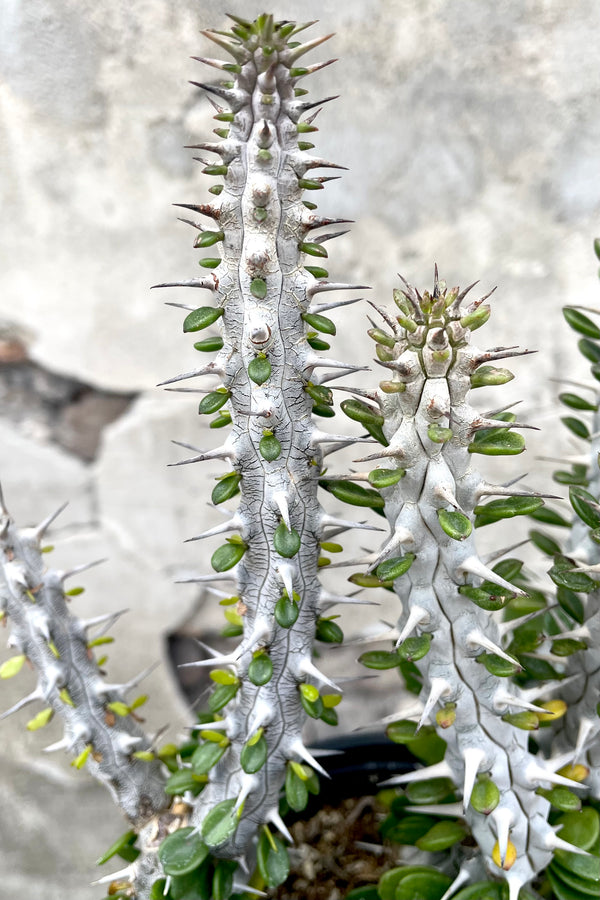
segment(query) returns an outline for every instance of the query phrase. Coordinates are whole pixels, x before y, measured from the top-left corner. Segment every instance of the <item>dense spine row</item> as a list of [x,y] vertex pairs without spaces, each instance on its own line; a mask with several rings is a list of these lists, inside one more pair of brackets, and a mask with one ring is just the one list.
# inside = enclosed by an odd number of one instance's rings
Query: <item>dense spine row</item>
[[46,569],[41,544],[44,534],[53,517],[35,528],[17,529],[0,498],[0,618],[7,618],[10,628],[9,644],[17,653],[0,668],[0,677],[12,677],[28,661],[38,674],[37,687],[2,716],[6,716],[32,703],[43,704],[43,708],[27,723],[30,730],[41,728],[56,714],[64,721],[64,737],[46,750],[64,749],[75,755],[75,766],[80,769],[85,763],[89,771],[108,788],[117,804],[135,827],[139,827],[170,804],[164,792],[165,780],[160,761],[155,757],[150,740],[136,722],[133,713],[137,703],[129,696],[141,679],[137,678],[125,685],[112,685],[105,682],[92,648],[103,643],[104,629],[117,617],[109,615],[87,621],[77,618],[68,609],[64,583],[71,573]]
[[319,585],[318,560],[325,527],[334,523],[321,509],[316,497],[321,464],[320,443],[337,439],[318,430],[311,419],[314,405],[327,412],[333,400],[316,371],[333,367],[345,373],[352,367],[320,357],[313,349],[328,347],[312,329],[335,334],[333,322],[321,314],[338,303],[315,305],[312,299],[320,292],[351,286],[327,283],[325,270],[304,265],[305,254],[326,258],[323,242],[332,234],[306,240],[311,230],[330,223],[313,215],[314,203],[301,200],[305,190],[319,189],[327,179],[306,174],[313,168],[330,164],[307,154],[312,144],[299,141],[299,134],[316,130],[309,122],[300,123],[302,114],[317,104],[298,99],[305,91],[295,87],[299,78],[321,67],[299,68],[296,61],[323,38],[301,46],[289,39],[302,28],[263,15],[254,23],[237,20],[228,38],[208,31],[206,35],[233,55],[235,63],[201,60],[234,75],[231,82],[199,86],[229,105],[228,112],[219,106],[216,118],[229,124],[221,143],[196,145],[221,157],[219,165],[206,164],[205,173],[223,176],[223,184],[211,189],[220,196],[217,204],[193,208],[215,220],[217,231],[201,231],[195,246],[220,245],[221,255],[200,261],[212,274],[190,284],[210,290],[215,305],[190,311],[183,329],[192,333],[216,322],[221,333],[195,345],[200,351],[218,349],[216,359],[191,375],[218,374],[222,385],[201,400],[200,413],[220,412],[213,425],[232,424],[223,446],[192,458],[225,458],[231,467],[212,493],[215,504],[240,494],[239,508],[226,523],[199,537],[234,532],[211,556],[216,575],[201,576],[198,581],[233,581],[236,606],[244,630],[240,644],[231,654],[198,662],[221,667],[211,675],[218,684],[209,704],[217,715],[212,728],[224,734],[219,759],[209,773],[209,782],[196,801],[192,820],[216,856],[242,859],[251,850],[258,826],[271,821],[287,836],[278,811],[279,795],[289,762],[320,768],[301,740],[306,707],[318,699],[318,688],[331,683],[310,661],[321,600],[332,602]]
[[[547,711],[533,702],[551,686],[522,691],[501,677],[519,671],[519,664],[503,648],[503,638],[514,630],[515,621],[499,625],[490,613],[523,592],[480,559],[474,541],[473,526],[531,510],[542,501],[521,491],[489,484],[471,467],[472,454],[506,455],[519,453],[525,448],[513,416],[505,413],[489,419],[470,406],[467,397],[471,387],[508,382],[512,374],[488,364],[504,357],[518,355],[514,349],[496,348],[485,352],[469,346],[471,332],[488,320],[490,309],[479,300],[462,307],[465,291],[448,291],[436,278],[433,293],[421,295],[410,286],[394,293],[400,315],[385,317],[393,332],[377,334],[379,361],[393,373],[383,384],[379,399],[389,446],[379,454],[406,471],[396,485],[383,490],[392,535],[376,559],[377,574],[406,560],[409,570],[395,585],[403,603],[398,646],[411,639],[424,645],[417,656],[423,679],[421,727],[431,716],[448,746],[444,764],[396,779],[397,783],[444,774],[452,776],[463,789],[464,814],[491,873],[506,874],[511,900],[516,900],[520,888],[551,862],[553,848],[561,842],[547,822],[549,802],[535,792],[538,787],[572,783],[555,772],[563,760],[542,760],[530,754],[523,716]],[[503,498],[481,506],[483,496],[496,494]]]

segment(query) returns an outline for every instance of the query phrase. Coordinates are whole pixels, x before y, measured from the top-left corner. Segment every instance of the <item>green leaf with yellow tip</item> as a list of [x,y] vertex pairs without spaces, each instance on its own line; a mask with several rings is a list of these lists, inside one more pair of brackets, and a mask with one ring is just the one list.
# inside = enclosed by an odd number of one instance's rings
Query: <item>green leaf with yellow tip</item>
[[306,312],[302,314],[303,321],[312,328],[319,332],[334,336],[336,333],[336,327],[334,322],[327,317],[316,313],[310,313]]
[[273,889],[284,883],[290,873],[290,864],[287,849],[279,837],[275,835],[268,836],[263,828],[259,838],[257,850],[257,868],[267,887]]
[[201,307],[187,314],[183,324],[183,331],[187,333],[190,332],[196,332],[211,325],[215,322],[222,316],[224,311],[222,308],[205,307]]
[[51,707],[47,707],[27,722],[26,728],[30,731],[35,731],[40,729],[49,723],[54,715],[54,711]]
[[300,812],[306,807],[308,800],[308,789],[304,779],[300,777],[289,762],[286,769],[285,788],[285,797],[290,808],[296,812]]
[[267,759],[268,749],[267,743],[264,735],[261,735],[257,741],[248,740],[240,752],[240,764],[243,770],[248,774],[253,774],[259,771],[264,765]]
[[525,450],[525,440],[521,434],[505,429],[483,429],[475,435],[473,440],[468,446],[468,452],[491,456],[504,455],[517,455],[521,453]]
[[222,747],[220,743],[211,741],[207,741],[200,745],[194,753],[191,760],[193,773],[197,775],[207,775],[222,757],[227,750],[228,744]]
[[0,668],[0,679],[7,679],[15,676],[20,672],[27,657],[25,654],[20,654],[4,662]]
[[260,354],[248,363],[248,376],[254,383],[260,386],[268,380],[271,374],[272,368],[269,360],[264,354]]
[[230,499],[239,493],[239,486],[242,476],[238,473],[232,473],[220,478],[217,484],[213,489],[211,496],[212,503],[217,505]]
[[222,572],[227,571],[234,567],[242,558],[247,549],[247,544],[240,538],[236,535],[237,539],[228,537],[226,544],[222,545],[212,554],[211,561],[212,568],[217,572]]
[[317,336],[317,332],[308,332],[306,338],[307,342],[312,349],[322,351],[330,349],[330,344],[325,341],[321,339]]
[[343,632],[339,625],[338,625],[329,618],[318,618],[316,625],[315,636],[316,640],[326,643],[343,643]]
[[234,833],[237,827],[241,809],[234,813],[234,809],[236,802],[236,798],[231,798],[220,802],[210,811],[203,821],[201,831],[203,839],[209,847],[218,847],[225,843]]
[[194,827],[189,826],[177,830],[169,834],[162,842],[158,850],[158,856],[164,872],[169,876],[181,876],[194,871],[202,864],[209,854],[209,850]]
[[514,374],[505,368],[501,368],[488,365],[482,365],[470,376],[471,387],[476,388],[495,385],[502,385],[507,383],[514,379]]
[[266,297],[267,289],[266,281],[261,278],[254,278],[250,283],[250,291],[253,296],[258,299],[263,299]]
[[281,454],[281,444],[277,438],[271,433],[267,433],[261,439],[259,445],[259,451],[262,457],[268,462],[272,462],[278,459]]
[[472,531],[472,524],[468,516],[458,511],[450,511],[440,508],[437,512],[438,521],[443,531],[452,539],[458,541],[462,541],[469,537]]
[[231,415],[228,411],[221,410],[218,416],[209,423],[209,426],[211,429],[224,427],[231,424],[232,420]]
[[301,545],[301,539],[299,534],[294,528],[289,531],[283,519],[275,530],[273,537],[273,544],[276,551],[279,555],[285,558],[291,558],[295,556],[299,550]]
[[218,411],[229,399],[231,395],[229,391],[224,389],[219,389],[213,391],[203,397],[199,404],[198,410],[199,414],[211,414]]
[[221,731],[217,731],[215,730],[202,728],[199,735],[202,740],[208,741],[219,744],[224,747],[228,746],[229,740],[225,734]]

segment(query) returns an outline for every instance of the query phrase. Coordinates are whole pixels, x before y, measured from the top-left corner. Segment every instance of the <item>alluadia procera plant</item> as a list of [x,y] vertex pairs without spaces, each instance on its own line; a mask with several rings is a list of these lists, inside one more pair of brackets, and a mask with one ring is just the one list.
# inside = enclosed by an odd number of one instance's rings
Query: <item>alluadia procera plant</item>
[[312,175],[312,169],[334,165],[309,154],[314,145],[300,138],[317,129],[301,115],[323,103],[306,101],[297,81],[327,63],[300,68],[297,61],[326,38],[298,44],[294,36],[306,26],[275,22],[265,14],[253,24],[236,18],[229,38],[210,32],[205,34],[233,56],[234,63],[200,60],[225,72],[229,82],[199,86],[230,108],[217,107],[216,118],[229,126],[217,132],[223,141],[195,145],[220,157],[218,165],[206,162],[204,173],[223,177],[223,183],[210,189],[220,198],[214,205],[186,206],[216,221],[215,231],[198,224],[197,248],[220,246],[221,256],[199,260],[211,274],[182,284],[210,291],[213,306],[189,307],[183,330],[193,334],[215,323],[220,333],[194,344],[199,351],[218,350],[215,360],[166,384],[197,376],[219,376],[222,385],[208,392],[200,402],[200,414],[220,413],[213,425],[232,424],[224,445],[184,461],[223,458],[231,466],[212,492],[216,504],[240,494],[239,507],[227,522],[198,537],[234,532],[212,555],[213,575],[198,576],[197,582],[231,582],[244,634],[238,647],[227,655],[215,654],[195,665],[220,666],[211,676],[217,684],[209,706],[222,716],[208,728],[219,729],[225,740],[206,745],[212,766],[208,783],[195,804],[191,821],[217,856],[241,860],[252,855],[257,826],[271,822],[287,837],[288,833],[278,811],[279,791],[288,771],[296,778],[294,764],[308,763],[313,769],[322,770],[303,742],[301,733],[307,710],[313,711],[323,684],[338,689],[312,662],[311,653],[322,605],[344,600],[325,593],[318,579],[320,548],[327,526],[348,527],[323,513],[316,496],[322,464],[320,445],[355,439],[324,433],[314,425],[312,413],[328,414],[333,401],[325,382],[354,367],[319,355],[316,350],[329,347],[316,333],[336,334],[334,323],[322,313],[349,301],[317,303],[318,294],[353,286],[328,282],[326,270],[306,264],[306,257],[327,257],[323,243],[336,234],[321,234],[311,242],[311,230],[342,221],[320,218],[304,192],[322,188],[327,178]]
[[[507,683],[506,676],[520,671],[520,662],[504,650],[504,641],[522,622],[522,618],[498,624],[491,613],[525,592],[479,557],[474,539],[474,526],[533,511],[544,503],[538,495],[510,486],[489,484],[472,465],[475,455],[518,455],[525,447],[523,437],[512,429],[520,427],[511,413],[482,414],[470,405],[470,391],[479,386],[509,382],[512,373],[489,364],[527,352],[504,347],[485,351],[471,345],[471,333],[486,322],[491,311],[482,298],[464,306],[466,291],[448,290],[436,275],[433,291],[421,294],[409,285],[394,292],[398,313],[383,316],[390,330],[374,329],[379,361],[392,375],[381,384],[378,401],[389,446],[366,459],[383,458],[396,464],[397,483],[382,490],[391,536],[371,564],[380,578],[393,581],[403,602],[397,647],[409,642],[423,679],[422,708],[417,730],[431,718],[448,745],[443,763],[391,779],[390,784],[402,784],[442,775],[452,776],[462,788],[463,814],[480,848],[489,874],[505,873],[511,900],[551,861],[553,848],[568,846],[547,822],[550,803],[536,789],[556,785],[579,785],[556,772],[569,758],[544,759],[529,752],[529,719],[537,714],[547,718],[549,710],[535,703],[560,683],[543,684],[524,690]],[[453,890],[470,877],[468,864],[458,875]],[[380,661],[365,654],[364,663],[378,665]],[[492,494],[501,498],[482,505],[482,499]]]
[[[210,586],[228,612],[229,633],[241,634],[241,643],[228,654],[211,650],[194,665],[210,667],[214,690],[186,746],[161,748],[140,729],[134,714],[142,700],[128,697],[138,681],[108,686],[93,655],[113,617],[83,623],[69,612],[63,583],[68,574],[45,570],[41,542],[49,522],[20,532],[0,503],[0,613],[8,620],[17,655],[0,668],[1,677],[13,676],[28,659],[39,672],[39,687],[9,713],[36,699],[46,704],[29,726],[40,727],[56,712],[65,718],[64,748],[108,785],[133,829],[113,849],[133,864],[110,878],[109,896],[141,900],[243,897],[284,881],[289,867],[285,846],[269,825],[289,841],[280,794],[295,812],[303,810],[320,766],[301,738],[306,714],[335,725],[339,688],[312,663],[313,640],[341,641],[341,629],[321,614],[335,604],[359,600],[323,590],[318,576],[321,548],[333,549],[332,536],[358,524],[324,514],[316,497],[319,483],[337,498],[385,511],[391,532],[382,549],[369,556],[372,573],[350,577],[354,584],[393,586],[403,602],[398,644],[384,662],[417,660],[423,684],[421,712],[395,728],[411,738],[432,719],[447,745],[445,763],[396,782],[412,785],[449,773],[463,796],[458,812],[481,849],[445,893],[447,898],[471,877],[507,878],[510,900],[550,862],[553,853],[578,850],[560,835],[549,804],[552,785],[579,787],[560,767],[581,753],[594,766],[590,728],[577,748],[567,740],[546,760],[530,748],[527,730],[557,712],[555,701],[542,702],[558,684],[512,684],[511,674],[536,680],[513,645],[523,620],[496,621],[498,609],[516,617],[518,603],[527,598],[518,560],[479,557],[472,528],[515,515],[540,513],[542,498],[528,491],[487,483],[471,465],[477,454],[516,455],[525,448],[511,412],[480,414],[470,404],[470,389],[509,381],[512,374],[491,364],[519,351],[471,347],[470,336],[490,315],[484,299],[465,305],[466,291],[450,290],[436,278],[432,295],[407,288],[395,294],[397,309],[372,330],[379,362],[391,372],[378,393],[361,390],[340,405],[379,444],[374,471],[335,478],[323,471],[323,451],[358,439],[317,429],[311,415],[333,415],[330,381],[357,368],[319,355],[336,326],[324,313],[355,299],[319,303],[319,294],[358,286],[330,282],[322,265],[306,265],[306,255],[326,259],[325,241],[337,235],[317,230],[343,221],[319,217],[309,198],[328,181],[311,170],[331,164],[310,155],[314,116],[300,119],[320,104],[306,101],[298,80],[328,63],[305,66],[298,61],[325,38],[301,44],[295,38],[304,27],[263,15],[253,22],[234,17],[231,32],[206,32],[234,61],[202,60],[223,73],[221,82],[200,86],[215,98],[218,142],[197,144],[198,150],[217,154],[217,163],[203,160],[205,173],[223,179],[211,188],[213,203],[181,205],[214,223],[194,222],[197,249],[221,248],[200,261],[205,276],[167,284],[209,291],[209,305],[170,304],[185,309],[184,331],[190,335],[215,327],[193,345],[200,353],[217,353],[208,364],[163,383],[170,386],[195,377],[220,379],[202,392],[199,413],[213,416],[212,429],[231,428],[220,448],[204,450],[185,444],[195,454],[177,465],[210,459],[225,460],[229,467],[211,492],[216,507],[239,496],[239,508],[225,522],[193,539],[230,535],[212,555],[213,572],[192,579]],[[596,505],[579,493],[577,511],[586,526],[595,527]],[[421,813],[457,815],[453,804],[423,806]],[[439,900],[445,887],[430,882],[427,899]],[[250,887],[243,872],[256,862],[258,875]],[[593,871],[581,890],[592,894],[598,879]],[[592,634],[591,592],[584,626]],[[462,841],[468,830],[461,825],[452,839]],[[406,893],[393,886],[394,900],[405,900]],[[423,849],[440,849],[438,841],[423,842]],[[389,900],[389,883],[377,896]]]

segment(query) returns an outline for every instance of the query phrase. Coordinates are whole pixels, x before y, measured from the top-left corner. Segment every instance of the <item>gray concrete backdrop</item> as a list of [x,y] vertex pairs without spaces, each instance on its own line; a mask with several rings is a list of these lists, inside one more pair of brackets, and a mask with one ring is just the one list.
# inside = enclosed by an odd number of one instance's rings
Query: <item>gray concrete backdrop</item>
[[[216,437],[197,421],[194,399],[155,390],[155,383],[194,366],[198,356],[181,333],[181,315],[148,285],[197,273],[192,230],[178,223],[172,202],[202,202],[210,183],[182,145],[207,138],[214,125],[208,101],[186,81],[212,77],[191,55],[219,55],[198,29],[225,25],[224,11],[250,16],[263,11],[256,3],[183,0],[3,0],[0,4],[0,255],[0,474],[9,506],[24,524],[37,520],[68,498],[71,504],[55,531],[57,565],[66,566],[108,555],[109,563],[85,575],[86,594],[75,602],[83,615],[128,606],[132,612],[118,624],[108,667],[114,681],[164,656],[164,635],[171,629],[217,628],[221,612],[189,587],[171,585],[183,572],[206,571],[210,546],[181,542],[217,520],[205,503],[220,467],[166,468],[182,456],[171,438],[209,447]],[[521,417],[543,428],[530,436],[527,456],[492,466],[499,481],[528,470],[530,484],[547,485],[551,468],[535,457],[559,454],[572,445],[557,426],[556,376],[578,377],[586,367],[571,355],[575,340],[562,324],[562,303],[599,304],[592,240],[599,233],[600,187],[600,63],[594,36],[600,29],[600,6],[593,0],[351,0],[343,2],[274,3],[278,17],[321,20],[312,32],[338,34],[310,59],[339,58],[339,63],[306,81],[313,97],[341,94],[318,118],[317,152],[351,169],[317,198],[323,212],[356,220],[352,233],[329,246],[332,277],[373,284],[373,298],[388,303],[398,270],[422,287],[430,286],[434,261],[451,284],[481,279],[482,292],[497,284],[493,317],[484,332],[487,345],[520,344],[542,352],[513,366],[519,380],[481,400],[488,408],[523,399]],[[92,861],[122,828],[119,815],[99,788],[61,759],[46,759],[39,750],[59,734],[53,724],[45,735],[25,733],[24,715],[0,724],[0,900],[22,895],[42,900],[94,900],[103,889],[87,887],[97,874]],[[185,720],[185,706],[164,668],[149,679],[148,728],[170,722],[172,737]],[[371,360],[372,348],[357,336],[367,328],[365,305],[336,312],[338,358]],[[386,695],[360,707],[348,702],[345,721],[392,710]],[[0,686],[4,708],[26,691],[26,674]],[[328,582],[342,591],[345,575],[331,573]],[[345,617],[349,634],[365,618]],[[340,663],[333,658],[328,669],[340,675]],[[190,302],[181,290],[168,298]],[[356,672],[349,656],[342,671]]]

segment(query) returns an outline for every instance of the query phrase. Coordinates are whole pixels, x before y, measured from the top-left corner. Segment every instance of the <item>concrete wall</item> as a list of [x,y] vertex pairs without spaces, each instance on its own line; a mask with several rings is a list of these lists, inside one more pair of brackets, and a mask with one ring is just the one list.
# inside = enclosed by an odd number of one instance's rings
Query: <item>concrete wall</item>
[[[162,635],[196,609],[200,629],[216,626],[218,613],[189,587],[171,585],[175,576],[205,569],[209,548],[181,541],[208,526],[207,494],[220,467],[166,469],[181,456],[170,438],[208,447],[214,438],[198,423],[193,399],[154,390],[155,383],[194,366],[196,353],[181,333],[180,316],[148,285],[197,273],[192,230],[178,223],[172,202],[202,202],[210,183],[182,145],[207,138],[213,126],[209,102],[186,82],[212,77],[191,55],[217,55],[198,29],[225,25],[224,8],[245,16],[263,11],[254,3],[181,0],[5,0],[0,7],[0,183],[2,191],[0,321],[0,473],[9,506],[23,522],[37,520],[67,498],[72,503],[56,532],[58,565],[72,565],[104,555],[111,561],[85,575],[86,593],[77,603],[82,613],[128,606],[133,611],[119,625],[109,673],[113,681],[164,655]],[[562,303],[599,304],[592,240],[599,231],[600,191],[599,138],[600,64],[593,36],[600,30],[600,5],[590,0],[346,0],[342,2],[275,3],[278,17],[322,20],[313,32],[338,32],[314,60],[337,56],[340,62],[307,81],[312,96],[342,95],[319,116],[318,153],[350,168],[318,198],[322,211],[357,220],[351,234],[330,245],[331,276],[373,284],[373,298],[387,304],[398,270],[423,288],[431,283],[434,260],[449,283],[480,281],[483,293],[498,284],[487,345],[518,343],[543,352],[512,367],[520,379],[489,398],[489,408],[522,398],[520,417],[544,429],[531,437],[528,455],[506,465],[506,478],[529,469],[531,484],[547,485],[550,468],[535,455],[555,455],[570,444],[556,429],[555,376],[585,371],[571,356],[574,339],[562,324]],[[24,733],[23,718],[0,724],[2,900],[21,894],[47,900],[94,900],[103,890],[86,886],[96,875],[92,861],[119,831],[119,817],[103,793],[65,762],[40,757],[43,736]],[[171,722],[173,735],[185,717],[183,705],[163,670],[150,678],[149,728]],[[371,360],[372,348],[356,338],[367,326],[362,304],[337,313],[339,358]],[[26,689],[21,678],[0,687],[5,707]],[[63,400],[56,400],[56,385],[80,385]],[[70,426],[80,439],[59,439]],[[180,291],[168,299],[189,301]]]

